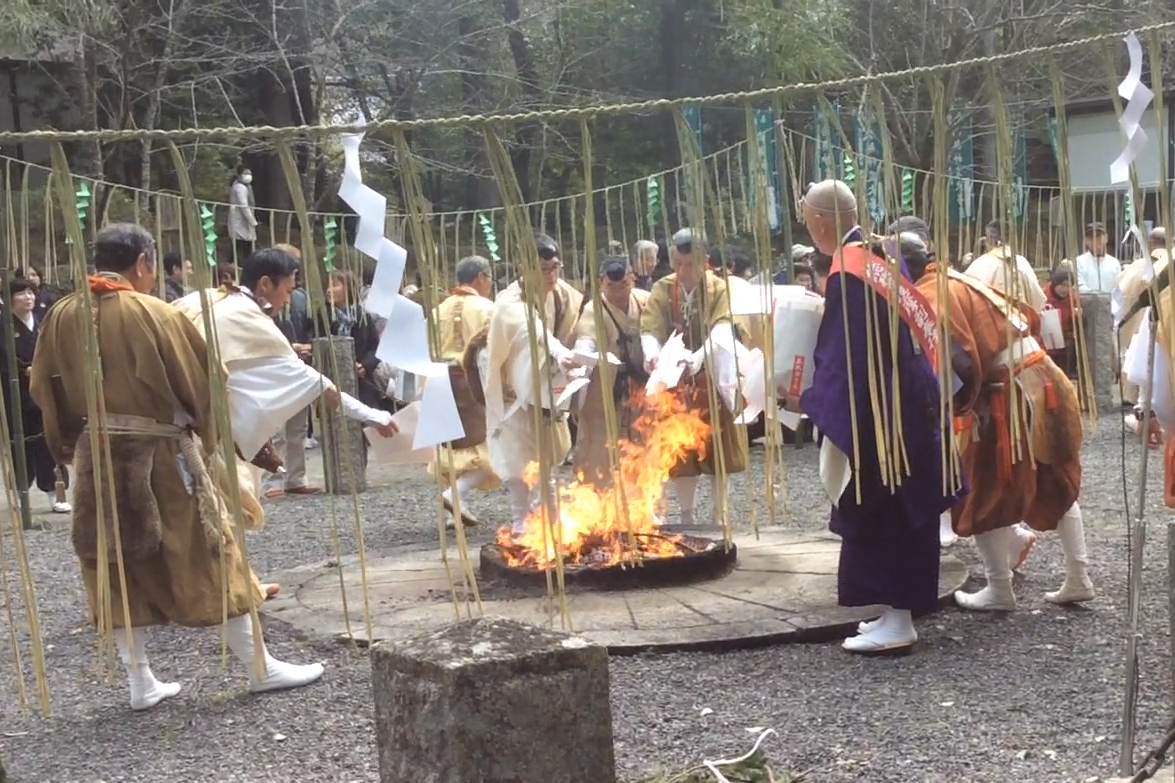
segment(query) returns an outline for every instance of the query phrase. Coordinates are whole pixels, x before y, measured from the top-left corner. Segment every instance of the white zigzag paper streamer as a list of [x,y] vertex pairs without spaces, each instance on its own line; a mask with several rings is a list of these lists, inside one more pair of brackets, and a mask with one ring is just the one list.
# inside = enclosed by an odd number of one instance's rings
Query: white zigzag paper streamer
[[1127,103],[1118,121],[1127,139],[1126,145],[1119,156],[1110,166],[1111,182],[1115,184],[1130,182],[1130,167],[1147,143],[1148,136],[1141,127],[1141,121],[1154,96],[1153,91],[1142,82],[1143,54],[1140,39],[1132,32],[1124,38],[1128,50],[1130,65],[1128,72],[1118,88],[1118,93]]
[[370,314],[386,320],[375,355],[379,360],[403,371],[428,378],[420,405],[420,424],[413,436],[413,450],[428,449],[464,436],[446,364],[433,362],[428,346],[426,317],[422,307],[399,293],[407,262],[407,250],[385,236],[386,198],[362,182],[359,150],[364,133],[340,135],[345,161],[339,195],[359,217],[354,247],[377,262],[375,273],[363,306]]

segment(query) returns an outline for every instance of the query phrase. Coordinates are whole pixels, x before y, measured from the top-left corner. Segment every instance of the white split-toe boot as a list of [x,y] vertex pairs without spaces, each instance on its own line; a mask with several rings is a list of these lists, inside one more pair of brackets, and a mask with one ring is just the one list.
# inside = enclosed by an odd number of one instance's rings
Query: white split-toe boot
[[983,560],[987,585],[976,593],[956,592],[955,599],[960,608],[976,611],[1013,611],[1017,607],[1012,585],[1012,570],[1008,555],[1010,548],[1009,540],[1016,536],[1011,528],[1000,528],[995,530],[975,535],[974,540]]
[[946,548],[951,546],[958,541],[958,535],[953,531],[952,516],[949,509],[940,515],[940,543],[941,547]]
[[248,613],[229,620],[224,626],[226,642],[230,650],[248,669],[250,676],[250,690],[255,693],[296,688],[311,684],[322,677],[325,669],[321,663],[302,665],[291,664],[280,661],[271,656],[262,639],[260,649],[264,668],[260,671],[257,664],[252,619]]
[[899,610],[887,607],[881,617],[871,623],[865,624],[869,629],[854,637],[847,638],[841,646],[847,651],[862,654],[882,654],[906,651],[919,639],[913,624],[912,613],[908,610]]
[[1008,538],[1009,547],[1008,555],[1011,571],[1017,571],[1027,559],[1037,541],[1037,534],[1022,522],[1010,527],[1011,534]]
[[125,628],[115,629],[113,633],[115,643],[122,662],[127,670],[130,690],[130,705],[133,710],[145,710],[155,706],[165,699],[173,697],[180,692],[181,686],[177,683],[164,683],[156,679],[149,665],[145,650],[146,628],[140,627],[132,630],[129,636],[133,638],[133,646]]
[[1095,598],[1096,592],[1087,572],[1087,556],[1082,515],[1076,501],[1065,513],[1057,529],[1066,563],[1066,575],[1062,586],[1058,591],[1045,593],[1045,599],[1051,603],[1062,605],[1086,602]]

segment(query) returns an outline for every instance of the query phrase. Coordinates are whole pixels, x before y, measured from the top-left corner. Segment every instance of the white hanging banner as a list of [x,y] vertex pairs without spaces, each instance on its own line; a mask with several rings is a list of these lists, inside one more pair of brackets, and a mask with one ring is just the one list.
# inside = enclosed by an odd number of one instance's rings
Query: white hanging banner
[[1142,119],[1154,96],[1153,91],[1142,82],[1143,54],[1141,43],[1136,34],[1131,32],[1124,39],[1127,46],[1130,63],[1128,73],[1118,87],[1118,93],[1127,103],[1119,120],[1120,125],[1127,140],[1124,149],[1110,167],[1111,181],[1114,185],[1130,182],[1130,167],[1144,148],[1149,138],[1141,126]]

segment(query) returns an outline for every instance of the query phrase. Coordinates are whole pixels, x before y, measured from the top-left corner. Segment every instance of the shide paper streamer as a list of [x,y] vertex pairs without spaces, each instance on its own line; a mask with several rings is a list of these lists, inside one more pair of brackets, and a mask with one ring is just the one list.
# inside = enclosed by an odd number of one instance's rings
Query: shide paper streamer
[[1127,139],[1123,152],[1110,164],[1111,184],[1129,183],[1130,179],[1130,168],[1149,139],[1141,126],[1142,119],[1154,96],[1153,91],[1142,82],[1143,56],[1141,44],[1136,34],[1132,32],[1124,38],[1128,51],[1130,64],[1128,72],[1118,88],[1118,93],[1127,103],[1118,121]]
[[354,245],[356,249],[377,262],[372,283],[363,305],[367,312],[385,321],[376,354],[378,359],[398,369],[426,378],[418,425],[413,435],[413,450],[433,448],[464,436],[446,364],[433,361],[428,347],[426,318],[422,307],[399,293],[407,261],[407,250],[385,236],[387,198],[362,183],[359,152],[364,133],[340,135],[345,158],[344,169],[339,195],[359,217]]

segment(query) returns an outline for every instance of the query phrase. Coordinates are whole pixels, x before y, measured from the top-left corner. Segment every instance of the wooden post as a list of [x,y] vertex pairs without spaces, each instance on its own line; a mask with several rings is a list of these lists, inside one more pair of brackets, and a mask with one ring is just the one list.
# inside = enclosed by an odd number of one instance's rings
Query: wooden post
[[[367,488],[365,476],[366,450],[361,424],[345,417],[341,408],[323,413],[321,440],[326,491],[333,494],[348,494],[364,492]],[[350,337],[316,338],[313,342],[313,365],[331,380],[340,391],[357,397],[357,380],[355,372],[354,340]]]

